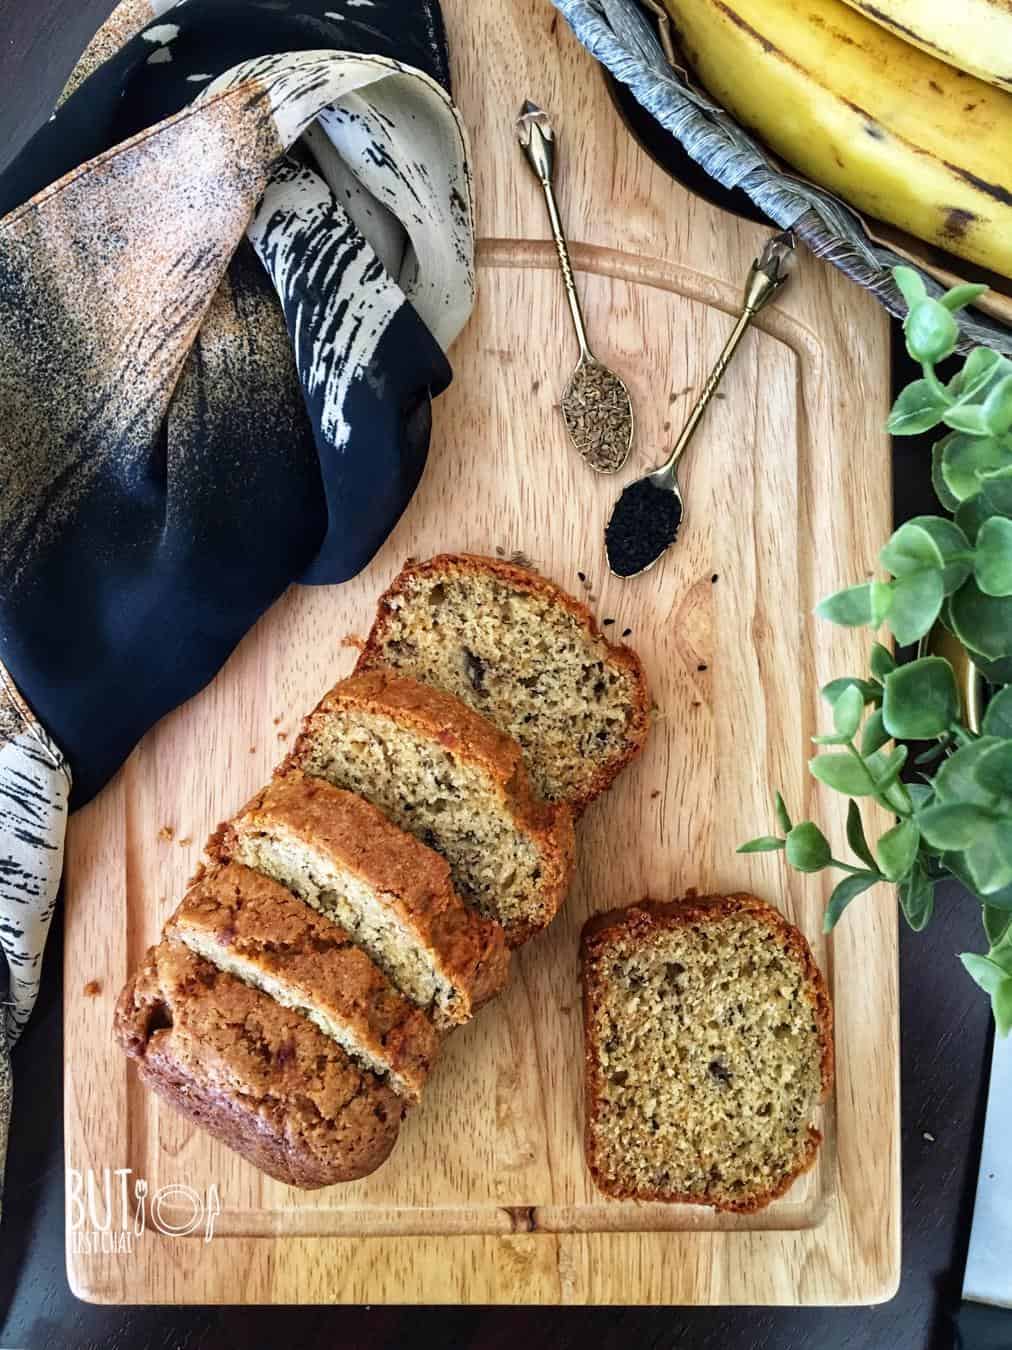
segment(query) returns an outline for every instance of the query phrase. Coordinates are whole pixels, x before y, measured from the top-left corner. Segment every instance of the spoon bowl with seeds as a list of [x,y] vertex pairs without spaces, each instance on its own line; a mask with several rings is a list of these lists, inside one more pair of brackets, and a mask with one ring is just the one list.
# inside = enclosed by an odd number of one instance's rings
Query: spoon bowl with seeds
[[609,569],[616,577],[629,578],[651,569],[676,540],[685,509],[676,474],[677,465],[688,446],[734,354],[756,315],[764,308],[787,280],[795,245],[793,233],[785,231],[770,237],[760,256],[752,264],[745,285],[741,311],[719,357],[700,394],[670,455],[658,468],[626,485],[614,506],[604,534]]
[[596,357],[590,348],[565,235],[553,186],[556,151],[554,133],[546,114],[529,100],[524,103],[516,125],[518,141],[543,190],[568,304],[579,348],[579,359],[562,395],[561,412],[572,444],[593,471],[608,474],[618,472],[625,464],[631,448],[634,424],[631,400],[625,383]]

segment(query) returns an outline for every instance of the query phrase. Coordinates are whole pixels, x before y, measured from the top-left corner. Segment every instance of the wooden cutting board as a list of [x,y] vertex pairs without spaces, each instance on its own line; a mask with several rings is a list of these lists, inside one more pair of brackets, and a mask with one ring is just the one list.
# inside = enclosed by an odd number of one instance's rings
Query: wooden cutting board
[[[866,639],[809,618],[820,596],[870,573],[892,519],[886,418],[889,366],[886,317],[869,297],[808,256],[779,305],[760,317],[708,414],[683,475],[688,512],[676,552],[648,576],[629,584],[607,577],[601,533],[617,484],[590,474],[567,448],[556,399],[576,356],[539,191],[513,143],[513,116],[527,95],[550,109],[560,131],[560,193],[594,342],[632,388],[639,431],[628,479],[668,446],[727,334],[746,270],[765,237],[672,184],[627,137],[594,66],[546,0],[516,0],[497,6],[445,0],[459,101],[472,134],[479,236],[479,306],[453,353],[455,385],[438,403],[430,464],[413,504],[369,570],[345,587],[292,590],[245,640],[211,687],[150,732],[110,787],[71,823],[66,888],[66,1155],[72,1197],[96,1184],[94,1213],[69,1205],[68,1270],[76,1294],[98,1302],[843,1303],[889,1298],[900,1270],[896,904],[888,891],[863,896],[830,941],[821,935],[825,879],[798,877],[772,855],[737,857],[734,846],[769,827],[771,785],[780,785],[798,816],[814,815],[843,847],[842,805],[805,775],[811,735],[826,726],[817,688],[832,676],[860,670]],[[268,777],[307,709],[355,660],[343,637],[366,633],[376,599],[405,558],[448,549],[526,554],[549,576],[581,595],[643,654],[659,713],[648,753],[580,823],[578,879],[552,931],[519,954],[512,990],[451,1041],[423,1106],[410,1117],[391,1161],[363,1182],[306,1194],[270,1181],[147,1095],[109,1036],[115,995],[177,901],[208,831]],[[777,903],[806,932],[832,985],[837,1020],[838,1088],[820,1118],[825,1140],[817,1167],[771,1208],[755,1216],[717,1216],[705,1209],[611,1202],[594,1191],[582,1158],[577,937],[587,915],[649,894],[664,899],[686,890],[752,889]],[[147,1185],[144,1232],[133,1231],[137,1180]],[[114,1202],[106,1236],[102,1185],[108,1168]]]

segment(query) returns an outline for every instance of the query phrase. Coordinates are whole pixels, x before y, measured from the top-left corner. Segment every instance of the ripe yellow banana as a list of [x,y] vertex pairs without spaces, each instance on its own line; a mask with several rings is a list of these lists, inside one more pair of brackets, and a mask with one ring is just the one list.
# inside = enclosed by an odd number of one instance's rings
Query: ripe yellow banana
[[855,12],[840,0],[665,0],[688,61],[712,95],[790,165],[863,211],[1004,276],[1012,275],[1012,95],[945,65]]
[[1003,88],[1012,89],[1012,3],[1008,0],[873,0],[846,0],[852,7],[948,64]]

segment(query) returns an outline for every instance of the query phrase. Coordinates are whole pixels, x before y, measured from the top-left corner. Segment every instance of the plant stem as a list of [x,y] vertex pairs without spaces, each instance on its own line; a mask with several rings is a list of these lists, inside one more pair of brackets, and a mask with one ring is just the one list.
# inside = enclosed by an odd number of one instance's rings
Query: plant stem
[[954,401],[939,380],[932,365],[925,362],[922,366],[924,378],[932,390],[942,401],[951,406]]
[[864,875],[870,870],[866,867],[856,867],[831,856],[828,865],[832,866],[851,874],[856,875]]

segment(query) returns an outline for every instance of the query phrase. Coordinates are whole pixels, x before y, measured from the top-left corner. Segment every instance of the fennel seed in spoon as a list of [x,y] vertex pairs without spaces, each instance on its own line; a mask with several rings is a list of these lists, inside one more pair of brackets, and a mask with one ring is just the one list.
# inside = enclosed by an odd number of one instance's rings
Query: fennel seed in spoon
[[601,472],[613,472],[622,467],[628,454],[632,432],[632,412],[626,387],[620,378],[602,364],[592,360],[578,365],[562,397],[561,410],[574,446],[592,469]]

